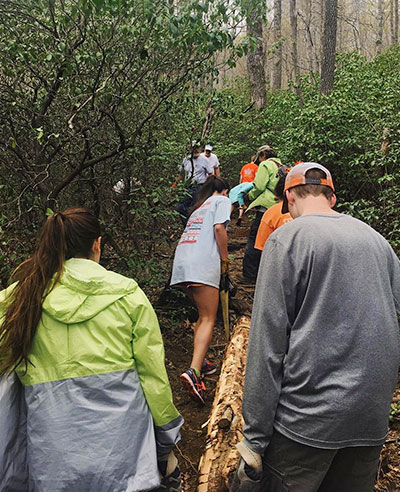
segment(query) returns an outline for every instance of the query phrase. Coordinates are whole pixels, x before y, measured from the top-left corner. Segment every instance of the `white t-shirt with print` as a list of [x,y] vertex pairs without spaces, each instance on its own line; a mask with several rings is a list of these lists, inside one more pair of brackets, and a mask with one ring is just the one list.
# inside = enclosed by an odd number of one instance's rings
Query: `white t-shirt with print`
[[229,225],[230,218],[231,204],[229,198],[221,195],[213,195],[206,200],[201,207],[194,211],[189,218],[185,229],[176,248],[172,271],[171,285],[175,285],[183,282],[193,282],[208,285],[219,288],[220,274],[220,257],[218,248],[214,233],[214,225],[219,224],[225,224],[225,228]]

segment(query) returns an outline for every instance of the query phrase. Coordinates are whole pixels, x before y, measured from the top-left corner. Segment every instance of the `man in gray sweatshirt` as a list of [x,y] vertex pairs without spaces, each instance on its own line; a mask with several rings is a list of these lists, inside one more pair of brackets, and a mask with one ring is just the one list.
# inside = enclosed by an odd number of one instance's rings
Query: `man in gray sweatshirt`
[[241,457],[231,491],[300,492],[368,492],[373,490],[380,451],[387,434],[389,409],[397,378],[400,356],[399,326],[397,317],[400,313],[400,263],[388,242],[379,234],[363,222],[333,210],[336,200],[332,179],[328,170],[319,164],[303,163],[293,168],[286,178],[284,206],[295,220],[277,229],[266,242],[257,281],[250,334],[243,401],[244,439],[238,446]]

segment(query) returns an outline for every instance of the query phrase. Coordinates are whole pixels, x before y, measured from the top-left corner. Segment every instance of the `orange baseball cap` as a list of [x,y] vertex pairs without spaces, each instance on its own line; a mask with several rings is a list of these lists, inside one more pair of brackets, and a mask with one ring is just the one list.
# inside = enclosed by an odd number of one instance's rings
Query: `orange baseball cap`
[[[317,163],[307,162],[303,162],[293,167],[287,175],[285,181],[284,192],[292,188],[299,186],[310,184],[328,186],[334,191],[335,191],[331,174],[328,169],[321,165]],[[312,169],[319,169],[325,173],[326,178],[307,178],[306,173]],[[283,200],[282,209],[282,213],[288,213],[288,204],[287,200],[286,193]]]

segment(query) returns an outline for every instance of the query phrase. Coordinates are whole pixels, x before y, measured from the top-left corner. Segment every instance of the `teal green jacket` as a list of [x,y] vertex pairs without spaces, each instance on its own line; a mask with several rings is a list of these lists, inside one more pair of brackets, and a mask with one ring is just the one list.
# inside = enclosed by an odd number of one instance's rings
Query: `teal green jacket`
[[[179,438],[179,430],[183,421],[173,403],[171,390],[165,368],[163,343],[156,315],[149,301],[135,281],[105,269],[93,260],[74,258],[66,261],[61,280],[44,299],[41,318],[29,355],[31,364],[17,366],[16,373],[23,386],[27,415],[28,458],[29,480],[36,492],[71,492],[142,491],[158,486],[157,456],[167,455]],[[0,293],[0,309],[8,293],[12,292],[12,287]]]
[[281,163],[280,159],[276,158],[269,159],[260,163],[253,183],[255,187],[250,191],[249,196],[251,202],[247,210],[259,206],[267,209],[278,202],[276,198],[273,191],[279,179],[277,175],[278,171],[278,167]]

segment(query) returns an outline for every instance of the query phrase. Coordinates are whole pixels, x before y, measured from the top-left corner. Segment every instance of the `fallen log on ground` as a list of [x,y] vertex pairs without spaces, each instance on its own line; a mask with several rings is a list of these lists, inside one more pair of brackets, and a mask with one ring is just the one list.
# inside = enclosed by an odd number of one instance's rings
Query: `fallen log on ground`
[[230,342],[226,350],[224,358],[207,429],[207,437],[205,451],[200,461],[199,468],[199,479],[198,492],[227,492],[228,484],[236,468],[239,455],[236,449],[236,444],[242,439],[243,421],[241,411],[246,357],[250,323],[250,317],[243,316],[234,326]]

